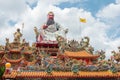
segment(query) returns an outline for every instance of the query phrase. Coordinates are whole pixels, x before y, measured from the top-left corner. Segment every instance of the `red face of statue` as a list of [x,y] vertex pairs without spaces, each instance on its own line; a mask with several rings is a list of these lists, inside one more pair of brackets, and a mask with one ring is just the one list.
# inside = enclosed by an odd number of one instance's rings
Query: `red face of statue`
[[48,19],[54,19],[54,14],[53,13],[49,13],[48,15]]

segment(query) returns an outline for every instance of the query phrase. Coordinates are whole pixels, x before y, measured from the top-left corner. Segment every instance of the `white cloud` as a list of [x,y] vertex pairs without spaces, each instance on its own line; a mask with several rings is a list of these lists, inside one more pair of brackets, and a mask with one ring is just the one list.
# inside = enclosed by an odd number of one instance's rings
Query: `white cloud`
[[119,4],[120,2],[120,0],[116,0],[116,3]]
[[[108,28],[104,31],[105,35],[108,30],[109,33],[107,34],[111,33],[110,39],[108,36],[104,37],[106,40],[103,41],[106,42],[108,46],[106,49],[108,50],[106,50],[107,52],[107,56],[111,55],[110,54],[110,51],[113,50],[117,50],[117,47],[120,46],[120,42],[119,44],[120,40],[119,36],[118,36],[118,38],[114,39],[112,38],[117,37],[117,35],[119,35],[119,33],[118,32],[120,31],[119,26],[120,28],[120,22],[119,24],[120,18],[120,14],[119,16],[120,12],[120,8],[119,10],[120,5],[119,2],[120,0],[116,0],[116,3],[118,4],[112,3],[100,10],[98,10],[100,11],[96,14],[99,19],[105,23],[109,25]],[[109,30],[110,30],[114,31],[112,29],[116,30],[113,32],[109,32]]]
[[[112,3],[100,10],[99,11],[96,15],[99,19],[112,26],[109,27],[112,28],[116,29],[117,32],[117,27],[119,27],[120,25],[119,20],[120,22],[120,14],[119,16],[120,12],[120,7],[119,9],[120,5],[119,3],[118,5],[118,1],[120,0],[116,0],[117,4],[116,3]],[[115,35],[114,32],[113,34]]]
[[[0,27],[0,44],[4,44],[6,42],[4,41],[6,37],[10,38],[10,41],[12,41],[13,37],[13,33],[17,28],[21,28],[21,25],[24,21],[25,26],[23,32],[24,36],[22,37],[25,37],[27,41],[32,42],[36,41],[35,40],[35,35],[33,29],[34,26],[36,26],[39,28],[47,19],[47,14],[49,11],[53,11],[55,14],[55,21],[61,24],[64,28],[68,28],[69,29],[68,38],[75,39],[79,40],[80,38],[81,32],[82,34],[82,36],[89,36],[91,40],[90,42],[92,46],[96,48],[94,49],[103,49],[107,51],[107,56],[109,56],[111,50],[116,49],[120,44],[120,39],[118,38],[114,40],[112,40],[107,36],[106,31],[110,28],[112,23],[110,25],[109,23],[111,22],[101,22],[101,19],[105,19],[114,18],[116,22],[116,17],[119,16],[120,11],[119,8],[118,10],[119,6],[118,4],[111,4],[105,7],[97,13],[97,18],[93,17],[91,14],[91,12],[86,11],[83,9],[73,8],[75,7],[70,8],[60,9],[60,8],[55,6],[54,4],[58,4],[62,2],[64,2],[64,0],[54,0],[50,1],[46,0],[40,0],[37,2],[37,0],[35,0],[37,3],[37,6],[32,9],[26,4],[26,1],[32,4],[35,2],[33,0],[31,1],[27,1],[29,0],[23,1],[21,0],[16,2],[16,0],[9,0],[11,1],[7,3],[7,5],[5,3],[7,2],[3,1],[0,0],[2,7],[0,7],[0,14],[4,15],[5,16],[0,16],[0,25],[2,25],[2,27]],[[9,25],[8,25],[7,21],[11,19],[13,20],[17,20],[18,23],[14,26],[12,27]],[[82,24],[80,24],[79,19],[81,17],[86,18],[87,22],[88,23]],[[69,1],[69,0],[65,0],[65,2]],[[9,5],[11,7],[6,7]],[[77,0],[75,1],[79,1],[81,0]],[[2,5],[3,4],[5,4],[6,5]],[[113,13],[114,10],[114,15]],[[80,28],[81,25],[81,30]],[[11,6],[12,4],[12,8]],[[74,0],[71,0],[72,1]],[[117,19],[118,21],[118,18]]]
[[120,4],[113,4],[113,3],[109,5],[103,9],[99,11],[97,15],[98,17],[102,17],[110,19],[115,18],[119,16],[120,16],[119,13],[120,15],[120,7],[119,9],[120,5]]

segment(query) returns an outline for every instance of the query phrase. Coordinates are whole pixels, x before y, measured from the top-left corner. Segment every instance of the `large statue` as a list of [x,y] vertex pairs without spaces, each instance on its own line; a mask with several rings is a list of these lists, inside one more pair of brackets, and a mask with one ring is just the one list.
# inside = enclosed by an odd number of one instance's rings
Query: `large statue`
[[60,26],[62,25],[60,25],[54,21],[54,13],[53,12],[49,12],[48,15],[48,19],[46,23],[42,26],[40,30],[40,34],[38,38],[38,40],[39,42],[44,41],[56,41],[56,37],[59,36],[61,36],[65,38],[66,36],[67,31],[68,33],[68,29],[64,29]]
[[14,33],[14,39],[15,41],[20,42],[20,38],[22,37],[22,33],[21,33],[19,28],[18,27],[17,32]]

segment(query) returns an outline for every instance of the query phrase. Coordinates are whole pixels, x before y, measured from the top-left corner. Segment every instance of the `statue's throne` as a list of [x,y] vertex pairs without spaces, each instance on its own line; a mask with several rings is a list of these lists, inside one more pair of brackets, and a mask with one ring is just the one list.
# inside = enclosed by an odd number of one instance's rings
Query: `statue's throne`
[[[51,55],[52,56],[57,56],[58,51],[59,49],[58,42],[57,41],[53,41],[47,40],[38,39],[38,42],[37,40],[36,45],[38,52],[44,52],[42,51],[46,52],[46,53]],[[42,37],[37,37],[40,38]]]
[[41,29],[39,33],[35,27],[36,38],[37,38],[36,42],[36,46],[39,52],[43,51],[53,56],[56,56],[59,51],[58,52],[59,48],[57,38],[57,36],[61,36],[65,38],[66,36],[66,32],[67,34],[68,29],[64,30],[65,29],[61,29],[56,31],[51,31],[51,29],[49,29],[49,31],[45,29],[46,30],[43,29],[42,31]]

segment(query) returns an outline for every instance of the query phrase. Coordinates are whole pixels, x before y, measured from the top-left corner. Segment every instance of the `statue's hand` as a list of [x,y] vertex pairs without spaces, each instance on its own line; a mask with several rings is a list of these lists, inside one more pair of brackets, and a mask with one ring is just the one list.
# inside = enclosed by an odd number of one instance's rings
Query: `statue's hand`
[[44,30],[43,33],[43,34],[47,34]]
[[45,29],[49,27],[47,25],[43,25],[43,29]]

